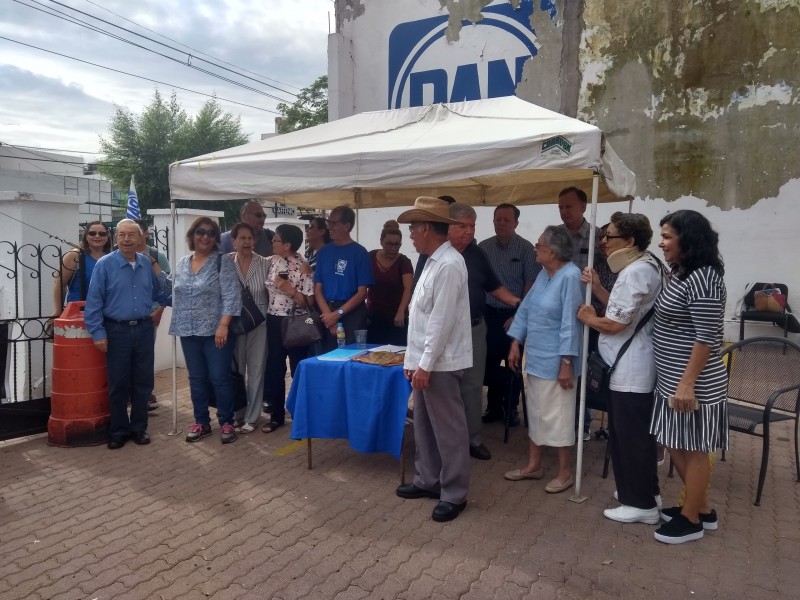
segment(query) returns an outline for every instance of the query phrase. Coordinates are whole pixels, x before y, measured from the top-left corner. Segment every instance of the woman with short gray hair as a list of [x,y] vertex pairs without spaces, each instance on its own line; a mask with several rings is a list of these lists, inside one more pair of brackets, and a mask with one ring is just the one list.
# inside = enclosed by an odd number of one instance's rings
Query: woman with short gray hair
[[580,269],[571,262],[574,242],[566,229],[560,226],[548,226],[535,245],[536,259],[543,267],[531,289],[518,309],[508,333],[512,340],[508,361],[509,367],[516,371],[521,365],[520,344],[525,343],[527,384],[526,399],[529,427],[529,456],[526,466],[504,473],[507,480],[540,479],[545,476],[542,464],[543,446],[557,447],[558,471],[544,490],[549,493],[563,492],[574,484],[571,462],[571,448],[575,443],[575,388],[577,380],[583,328],[575,316],[583,298]]

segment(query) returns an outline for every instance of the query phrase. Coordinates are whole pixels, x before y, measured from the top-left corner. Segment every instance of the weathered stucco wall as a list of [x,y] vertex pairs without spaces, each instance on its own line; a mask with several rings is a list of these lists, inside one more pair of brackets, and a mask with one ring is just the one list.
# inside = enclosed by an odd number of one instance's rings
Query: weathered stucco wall
[[[602,127],[619,156],[637,174],[637,195],[629,209],[646,214],[655,225],[668,212],[684,208],[701,211],[720,233],[720,248],[726,263],[728,340],[739,337],[735,308],[750,281],[786,281],[796,306],[800,280],[795,257],[800,251],[800,162],[796,148],[800,130],[800,0],[616,0],[498,0],[338,0],[336,44],[329,62],[340,69],[342,115],[387,108],[387,89],[392,87],[392,33],[410,24],[432,32],[434,27],[447,27],[441,40],[430,46],[421,70],[439,68],[447,72],[447,88],[452,91],[459,66],[472,63],[483,76],[487,63],[504,56],[510,63],[521,54],[516,41],[475,25],[503,5],[530,16],[536,51],[526,60],[514,92],[518,97]],[[519,234],[534,240],[546,225],[559,222],[557,210],[552,207],[523,207]],[[361,212],[358,225],[359,240],[374,249],[381,223],[399,213],[395,208]],[[478,240],[492,235],[491,210],[479,209]],[[629,210],[628,202],[599,206],[598,222],[605,222],[614,210]],[[747,334],[773,334],[775,328],[751,326]],[[414,256],[412,245],[405,239],[402,252]],[[407,47],[408,56],[423,46]]]
[[587,0],[583,13],[583,39],[580,51],[580,67],[583,74],[578,116],[604,128],[617,151],[636,170],[640,196],[672,199],[691,194],[724,209],[750,207],[761,198],[777,196],[779,187],[790,179],[800,177],[800,162],[796,148],[800,118],[800,37],[800,0],[735,0],[662,2],[651,0],[619,0],[613,3]]

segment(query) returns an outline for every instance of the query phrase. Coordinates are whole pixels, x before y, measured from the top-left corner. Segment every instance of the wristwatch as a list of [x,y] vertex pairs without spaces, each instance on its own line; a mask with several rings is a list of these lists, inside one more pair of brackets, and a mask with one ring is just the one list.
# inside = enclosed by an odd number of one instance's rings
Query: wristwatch
[[567,365],[571,365],[572,363],[572,358],[568,357],[562,357],[561,362]]
[[344,312],[342,308],[339,308],[337,311],[337,313],[341,316],[345,315],[344,314]]

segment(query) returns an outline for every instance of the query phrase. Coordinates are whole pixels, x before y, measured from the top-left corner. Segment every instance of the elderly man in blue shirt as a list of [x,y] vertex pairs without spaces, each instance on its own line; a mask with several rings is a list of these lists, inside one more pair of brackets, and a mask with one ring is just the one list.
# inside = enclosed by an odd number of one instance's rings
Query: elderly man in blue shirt
[[[165,275],[155,276],[149,258],[136,252],[141,242],[142,233],[138,224],[129,218],[118,222],[116,230],[117,250],[101,258],[96,264],[87,296],[84,317],[87,330],[91,334],[96,348],[106,354],[110,406],[109,449],[120,449],[129,438],[139,445],[150,444],[150,438],[147,432],[148,416],[147,404],[154,385],[154,329],[151,314],[154,301],[162,305],[169,305],[172,299],[163,289],[160,281]],[[131,406],[130,417],[127,409],[129,401]]]

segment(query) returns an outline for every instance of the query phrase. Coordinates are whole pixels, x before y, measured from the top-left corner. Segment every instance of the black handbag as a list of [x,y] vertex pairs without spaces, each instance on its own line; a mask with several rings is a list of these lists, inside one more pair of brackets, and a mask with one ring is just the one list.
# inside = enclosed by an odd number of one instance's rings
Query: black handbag
[[265,321],[265,317],[259,308],[248,288],[243,283],[241,286],[241,311],[240,315],[232,318],[229,325],[229,331],[235,335],[244,335],[248,333]]
[[289,349],[309,346],[321,340],[322,336],[320,328],[321,324],[321,317],[314,309],[302,310],[298,310],[296,304],[293,309],[292,314],[284,318],[281,323],[281,331],[282,343],[285,348]]
[[[258,306],[249,290],[239,278],[241,289],[241,311],[239,316],[232,317],[228,327],[230,333],[237,335],[244,335],[248,333],[265,321],[265,317]],[[221,270],[222,252],[217,257],[217,266],[218,274]]]
[[609,366],[606,362],[600,355],[598,351],[592,351],[589,356],[587,362],[587,384],[586,382],[587,393],[591,394],[595,403],[604,403],[607,405],[610,394],[610,379],[619,361],[631,344],[635,336],[650,319],[654,313],[655,305],[653,305],[637,325],[633,333],[623,345],[620,349],[613,364]]
[[[234,406],[232,410],[237,411],[247,407],[247,392],[244,375],[239,372],[238,362],[234,356],[230,375],[234,389]],[[209,407],[217,408],[216,396],[215,397],[213,386],[210,389]]]

